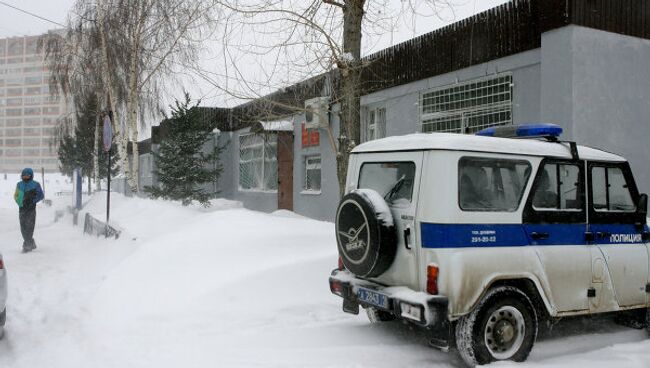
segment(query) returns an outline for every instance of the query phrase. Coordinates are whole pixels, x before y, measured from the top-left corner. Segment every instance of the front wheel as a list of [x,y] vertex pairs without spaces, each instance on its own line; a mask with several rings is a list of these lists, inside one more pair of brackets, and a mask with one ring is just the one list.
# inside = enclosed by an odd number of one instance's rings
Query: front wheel
[[511,360],[519,362],[526,360],[533,346],[537,335],[538,323],[536,312],[529,298],[520,290],[514,287],[502,286],[491,289],[478,304],[473,311],[459,319],[456,329],[456,342],[460,355],[468,366],[482,365],[501,360]]

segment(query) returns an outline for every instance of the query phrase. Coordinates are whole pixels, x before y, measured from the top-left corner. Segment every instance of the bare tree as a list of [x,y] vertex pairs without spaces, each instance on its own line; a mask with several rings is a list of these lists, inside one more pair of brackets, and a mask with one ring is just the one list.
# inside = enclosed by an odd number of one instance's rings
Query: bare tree
[[[176,87],[175,69],[197,57],[202,42],[213,26],[215,11],[213,1],[205,0],[78,0],[70,14],[67,28],[60,37],[49,37],[50,63],[54,70],[52,83],[68,97],[84,93],[84,89],[95,88],[98,96],[105,97],[105,103],[113,112],[115,137],[120,158],[120,165],[133,192],[138,192],[139,151],[137,145],[140,129],[145,126],[147,118],[156,119],[160,117],[162,95],[166,88]],[[132,148],[132,159],[128,160],[129,142]],[[90,75],[86,73],[89,66],[93,68]]]
[[[387,11],[392,0],[265,0],[259,1],[237,0],[219,0],[220,4],[230,12],[223,30],[225,77],[199,71],[208,81],[226,79],[224,92],[236,97],[248,96],[258,98],[274,86],[293,84],[297,79],[305,79],[326,72],[331,72],[338,77],[339,85],[328,85],[332,103],[338,103],[340,107],[339,115],[340,129],[337,149],[332,136],[331,126],[328,132],[337,156],[337,173],[340,192],[344,192],[349,153],[360,141],[360,98],[362,94],[362,70],[369,63],[362,58],[362,40],[364,36],[390,32],[396,21],[423,12],[435,16],[441,8],[451,7],[450,0],[402,0],[400,10],[396,13]],[[256,55],[267,61],[272,60],[268,65],[257,65],[259,83],[251,82],[239,67],[238,54]],[[302,111],[304,106],[293,106],[295,112]]]

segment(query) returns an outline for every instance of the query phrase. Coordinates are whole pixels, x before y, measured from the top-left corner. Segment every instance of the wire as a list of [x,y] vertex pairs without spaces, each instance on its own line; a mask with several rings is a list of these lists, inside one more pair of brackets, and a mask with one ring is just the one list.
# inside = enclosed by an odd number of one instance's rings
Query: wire
[[62,24],[43,17],[12,5],[7,3],[3,1],[0,1],[0,5],[4,5],[8,7],[12,8],[18,11],[31,16],[45,21],[65,28],[66,26]]

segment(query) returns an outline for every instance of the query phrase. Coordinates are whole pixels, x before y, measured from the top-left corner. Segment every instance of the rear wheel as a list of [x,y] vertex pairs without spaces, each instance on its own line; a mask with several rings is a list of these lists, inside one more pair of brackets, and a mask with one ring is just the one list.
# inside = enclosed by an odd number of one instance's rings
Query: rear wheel
[[501,360],[511,360],[519,362],[526,360],[534,344],[537,334],[538,322],[535,310],[529,298],[519,289],[507,286],[492,288],[472,312],[460,319],[456,327],[456,342],[460,355],[469,366],[481,365]]
[[366,310],[367,316],[371,323],[376,323],[392,321],[396,319],[396,317],[391,313],[377,309],[372,307],[367,307]]

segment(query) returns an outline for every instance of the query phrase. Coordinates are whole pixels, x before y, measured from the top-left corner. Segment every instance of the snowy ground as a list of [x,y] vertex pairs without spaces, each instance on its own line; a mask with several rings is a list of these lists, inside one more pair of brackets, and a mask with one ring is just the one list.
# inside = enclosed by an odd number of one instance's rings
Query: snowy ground
[[[34,253],[20,254],[21,243],[16,210],[11,197],[17,176],[10,176],[6,182],[0,175],[0,246],[9,274],[9,298],[7,336],[0,343],[0,367],[159,367],[447,367],[460,365],[456,357],[426,347],[426,335],[398,322],[371,326],[364,317],[342,314],[340,300],[329,293],[327,276],[336,263],[333,224],[310,220],[285,212],[265,214],[242,209],[237,202],[217,201],[212,208],[184,207],[172,203],[114,196],[112,215],[124,232],[118,241],[82,236],[80,227],[72,227],[70,215],[54,223],[55,211],[69,205],[71,197],[52,195],[71,187],[61,177],[46,182],[46,196],[54,202],[52,207],[39,206],[36,240],[39,247]],[[527,364],[500,363],[495,366],[547,367],[587,365],[591,367],[649,367],[650,343],[643,331],[625,329],[608,322],[584,320],[561,324],[552,337],[538,342]],[[95,196],[86,209],[98,215],[103,214],[104,196]],[[587,334],[577,334],[575,330],[586,330]]]

